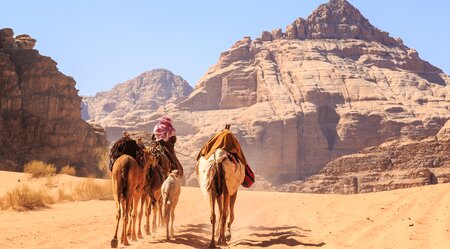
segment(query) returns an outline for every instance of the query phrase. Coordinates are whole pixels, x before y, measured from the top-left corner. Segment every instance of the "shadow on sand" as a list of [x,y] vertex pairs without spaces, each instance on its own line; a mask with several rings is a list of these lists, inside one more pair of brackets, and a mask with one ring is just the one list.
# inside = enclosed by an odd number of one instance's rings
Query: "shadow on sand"
[[187,246],[194,248],[207,248],[210,242],[210,237],[206,235],[210,234],[210,224],[191,224],[189,225],[184,225],[180,226],[175,229],[175,239],[168,241],[166,239],[156,240],[149,243],[151,244],[168,243],[179,244]]
[[[239,234],[241,230],[249,230],[252,232],[246,236],[251,238],[239,239],[240,236],[237,236],[236,241],[232,238],[228,246],[236,246],[261,247],[261,248],[266,247],[279,245],[292,246],[299,246],[320,247],[326,244],[324,242],[316,243],[307,243],[300,240],[302,238],[306,238],[307,236],[301,233],[310,232],[310,230],[306,230],[295,226],[267,227],[259,226],[260,227],[251,226],[240,228],[235,230],[234,235]],[[175,239],[168,241],[164,239],[157,240],[150,242],[150,244],[169,243],[184,245],[194,248],[207,248],[210,241],[210,224],[191,224],[178,227],[175,232]]]
[[248,236],[252,237],[256,237],[261,239],[239,239],[236,241],[232,242],[231,246],[236,246],[240,245],[252,247],[266,247],[278,245],[295,246],[323,247],[326,244],[324,242],[316,243],[308,243],[300,241],[299,238],[308,237],[300,232],[311,232],[311,230],[307,230],[300,228],[297,226],[266,227],[261,226],[257,227],[253,226],[243,228],[255,231]]

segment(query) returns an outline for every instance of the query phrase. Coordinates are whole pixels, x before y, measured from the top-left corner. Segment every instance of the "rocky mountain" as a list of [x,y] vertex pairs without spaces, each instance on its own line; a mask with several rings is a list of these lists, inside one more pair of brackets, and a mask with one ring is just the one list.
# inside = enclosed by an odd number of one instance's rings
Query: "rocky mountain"
[[182,78],[165,69],[156,69],[143,73],[130,80],[115,86],[109,91],[97,93],[94,97],[83,97],[82,107],[83,119],[92,121],[99,124],[107,130],[109,139],[113,140],[120,136],[120,132],[124,129],[150,130],[153,126],[147,122],[151,119],[156,111],[164,112],[186,98],[192,91],[192,87]]
[[27,35],[19,35],[15,37],[12,29],[6,28],[0,30],[0,140],[2,145],[0,149],[0,170],[22,171],[23,164],[31,160],[42,160],[61,166],[68,164],[79,167],[81,173],[96,173],[97,150],[106,145],[105,132],[100,128],[94,128],[81,119],[80,107],[81,99],[76,88],[74,79],[59,72],[54,61],[50,57],[42,56],[34,47],[36,40]]
[[340,157],[330,162],[319,174],[312,176],[304,181],[293,182],[277,188],[282,191],[318,193],[330,193],[349,194],[390,190],[401,188],[415,187],[433,184],[450,182],[450,156],[448,152],[450,151],[450,121],[447,121],[443,128],[439,131],[437,135],[422,139],[400,138],[388,141],[378,146],[366,148],[358,153]]
[[198,82],[193,93],[187,99],[167,112],[175,118],[175,125],[180,122],[185,136],[180,141],[180,148],[194,156],[202,145],[216,131],[223,128],[226,123],[232,123],[232,129],[240,139],[249,162],[258,174],[275,184],[306,178],[319,172],[331,161],[342,156],[358,152],[364,148],[379,145],[391,138],[400,137],[410,137],[421,138],[435,135],[450,117],[449,104],[450,97],[449,88],[450,78],[439,69],[420,58],[417,51],[406,46],[399,38],[395,39],[372,25],[356,8],[344,0],[332,0],[316,9],[307,19],[298,18],[284,30],[263,31],[260,38],[253,39],[246,37],[238,41],[228,50],[222,53],[217,63],[209,69]]
[[[92,112],[85,112],[105,126],[110,134],[117,137],[118,132],[125,129],[150,131],[158,118],[165,114],[172,116],[178,137],[177,148],[188,174],[195,165],[195,157],[202,146],[214,133],[229,123],[241,142],[248,161],[258,176],[267,180],[263,186],[277,185],[307,178],[320,172],[331,161],[383,143],[398,137],[415,141],[436,135],[450,117],[450,78],[438,68],[421,59],[417,51],[406,46],[402,41],[375,27],[353,6],[345,0],[332,0],[316,9],[307,19],[299,18],[282,30],[263,31],[260,38],[244,37],[220,55],[218,62],[209,69],[198,82],[194,90],[187,98],[183,97],[164,106],[164,101],[147,112],[141,108],[134,115],[128,91],[123,95],[110,95]],[[122,110],[110,119],[97,118],[113,114],[117,110]],[[195,184],[195,177],[187,177],[187,184]],[[89,100],[84,104],[90,109]],[[116,106],[131,106],[121,109]]]

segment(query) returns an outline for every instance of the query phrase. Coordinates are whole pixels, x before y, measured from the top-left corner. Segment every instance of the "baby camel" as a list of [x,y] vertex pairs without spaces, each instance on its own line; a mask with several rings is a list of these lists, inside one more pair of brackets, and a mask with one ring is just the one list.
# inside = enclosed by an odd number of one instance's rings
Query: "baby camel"
[[[178,170],[172,170],[168,177],[164,182],[161,189],[162,190],[163,208],[163,214],[165,222],[166,228],[166,235],[167,241],[174,237],[174,232],[173,225],[175,216],[174,212],[178,201],[181,190],[180,184],[181,174]],[[169,233],[169,219],[170,221],[170,236]]]

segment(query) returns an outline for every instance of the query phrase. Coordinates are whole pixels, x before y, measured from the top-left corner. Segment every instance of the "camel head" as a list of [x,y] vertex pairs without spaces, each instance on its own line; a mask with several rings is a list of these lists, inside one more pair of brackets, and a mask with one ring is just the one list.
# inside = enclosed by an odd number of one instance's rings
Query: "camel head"
[[170,172],[170,176],[174,177],[178,179],[181,179],[181,172],[180,172],[177,170],[173,170]]

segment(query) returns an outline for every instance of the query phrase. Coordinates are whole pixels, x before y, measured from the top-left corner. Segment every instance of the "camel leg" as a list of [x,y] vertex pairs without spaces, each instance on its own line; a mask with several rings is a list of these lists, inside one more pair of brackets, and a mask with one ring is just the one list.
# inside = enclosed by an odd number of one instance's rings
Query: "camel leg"
[[142,194],[140,197],[140,203],[141,201],[140,206],[139,216],[138,231],[138,238],[141,239],[143,238],[141,230],[141,223],[144,210],[145,198],[145,194]]
[[132,239],[133,241],[137,241],[136,229],[136,225],[138,209],[139,205],[140,193],[136,193],[135,195],[134,193],[133,199],[134,207],[133,211],[132,228]]
[[152,228],[153,232],[156,232],[157,230],[156,222],[157,220],[157,212],[158,214],[157,209],[158,209],[157,205],[157,201],[154,203],[152,203],[152,209],[153,213],[152,222]]
[[219,220],[220,225],[219,230],[219,235],[218,244],[221,245],[227,245],[227,243],[225,237],[225,233],[226,223],[228,215],[229,204],[230,202],[230,197],[225,187],[223,194],[222,200],[223,202],[222,211],[220,214],[220,222]]
[[170,220],[171,224],[170,237],[173,238],[174,238],[174,230],[173,226],[175,217],[175,209],[178,201],[178,197],[177,196],[174,200],[174,204],[173,202],[171,206],[171,210],[170,212],[171,216]]
[[166,239],[169,240],[170,240],[169,225],[170,216],[170,212],[172,204],[165,204],[167,203],[163,204],[164,214],[165,225],[166,231]]
[[116,200],[116,211],[117,209],[116,218],[116,227],[114,236],[112,240],[111,241],[111,248],[117,248],[118,244],[118,241],[117,236],[120,219],[121,213],[120,201]]
[[129,221],[130,205],[131,199],[130,197],[126,197],[126,201],[125,199],[122,203],[123,211],[124,209],[123,218],[124,221],[123,224],[122,238],[121,240],[124,245],[129,245],[128,239],[127,236],[127,225]]
[[234,207],[237,196],[237,192],[232,196],[230,198],[230,208],[229,213],[230,211],[230,216],[229,221],[227,226],[227,230],[225,234],[225,237],[228,242],[231,238],[231,226],[234,220]]
[[131,237],[132,227],[132,219],[133,203],[132,198],[131,200],[129,212],[129,224],[127,232],[127,236]]
[[210,215],[210,219],[212,226],[212,235],[210,245],[209,247],[211,248],[215,248],[215,225],[216,221],[215,208],[215,201],[216,197],[214,191],[212,190],[209,191],[210,209],[211,213]]
[[151,207],[151,201],[149,197],[147,195],[145,199],[146,201],[146,227],[145,225],[146,234],[148,235],[152,234],[150,232],[150,223]]
[[162,199],[163,198],[159,198],[158,205],[159,221],[159,227],[164,227],[164,221],[162,211],[163,206]]
[[[222,214],[223,206],[222,199],[224,195],[223,194],[221,195],[220,196],[216,198],[217,203],[219,212],[219,219],[220,217],[221,212]],[[218,223],[217,221],[216,227],[215,234],[216,237],[219,237],[220,227],[220,219]]]

